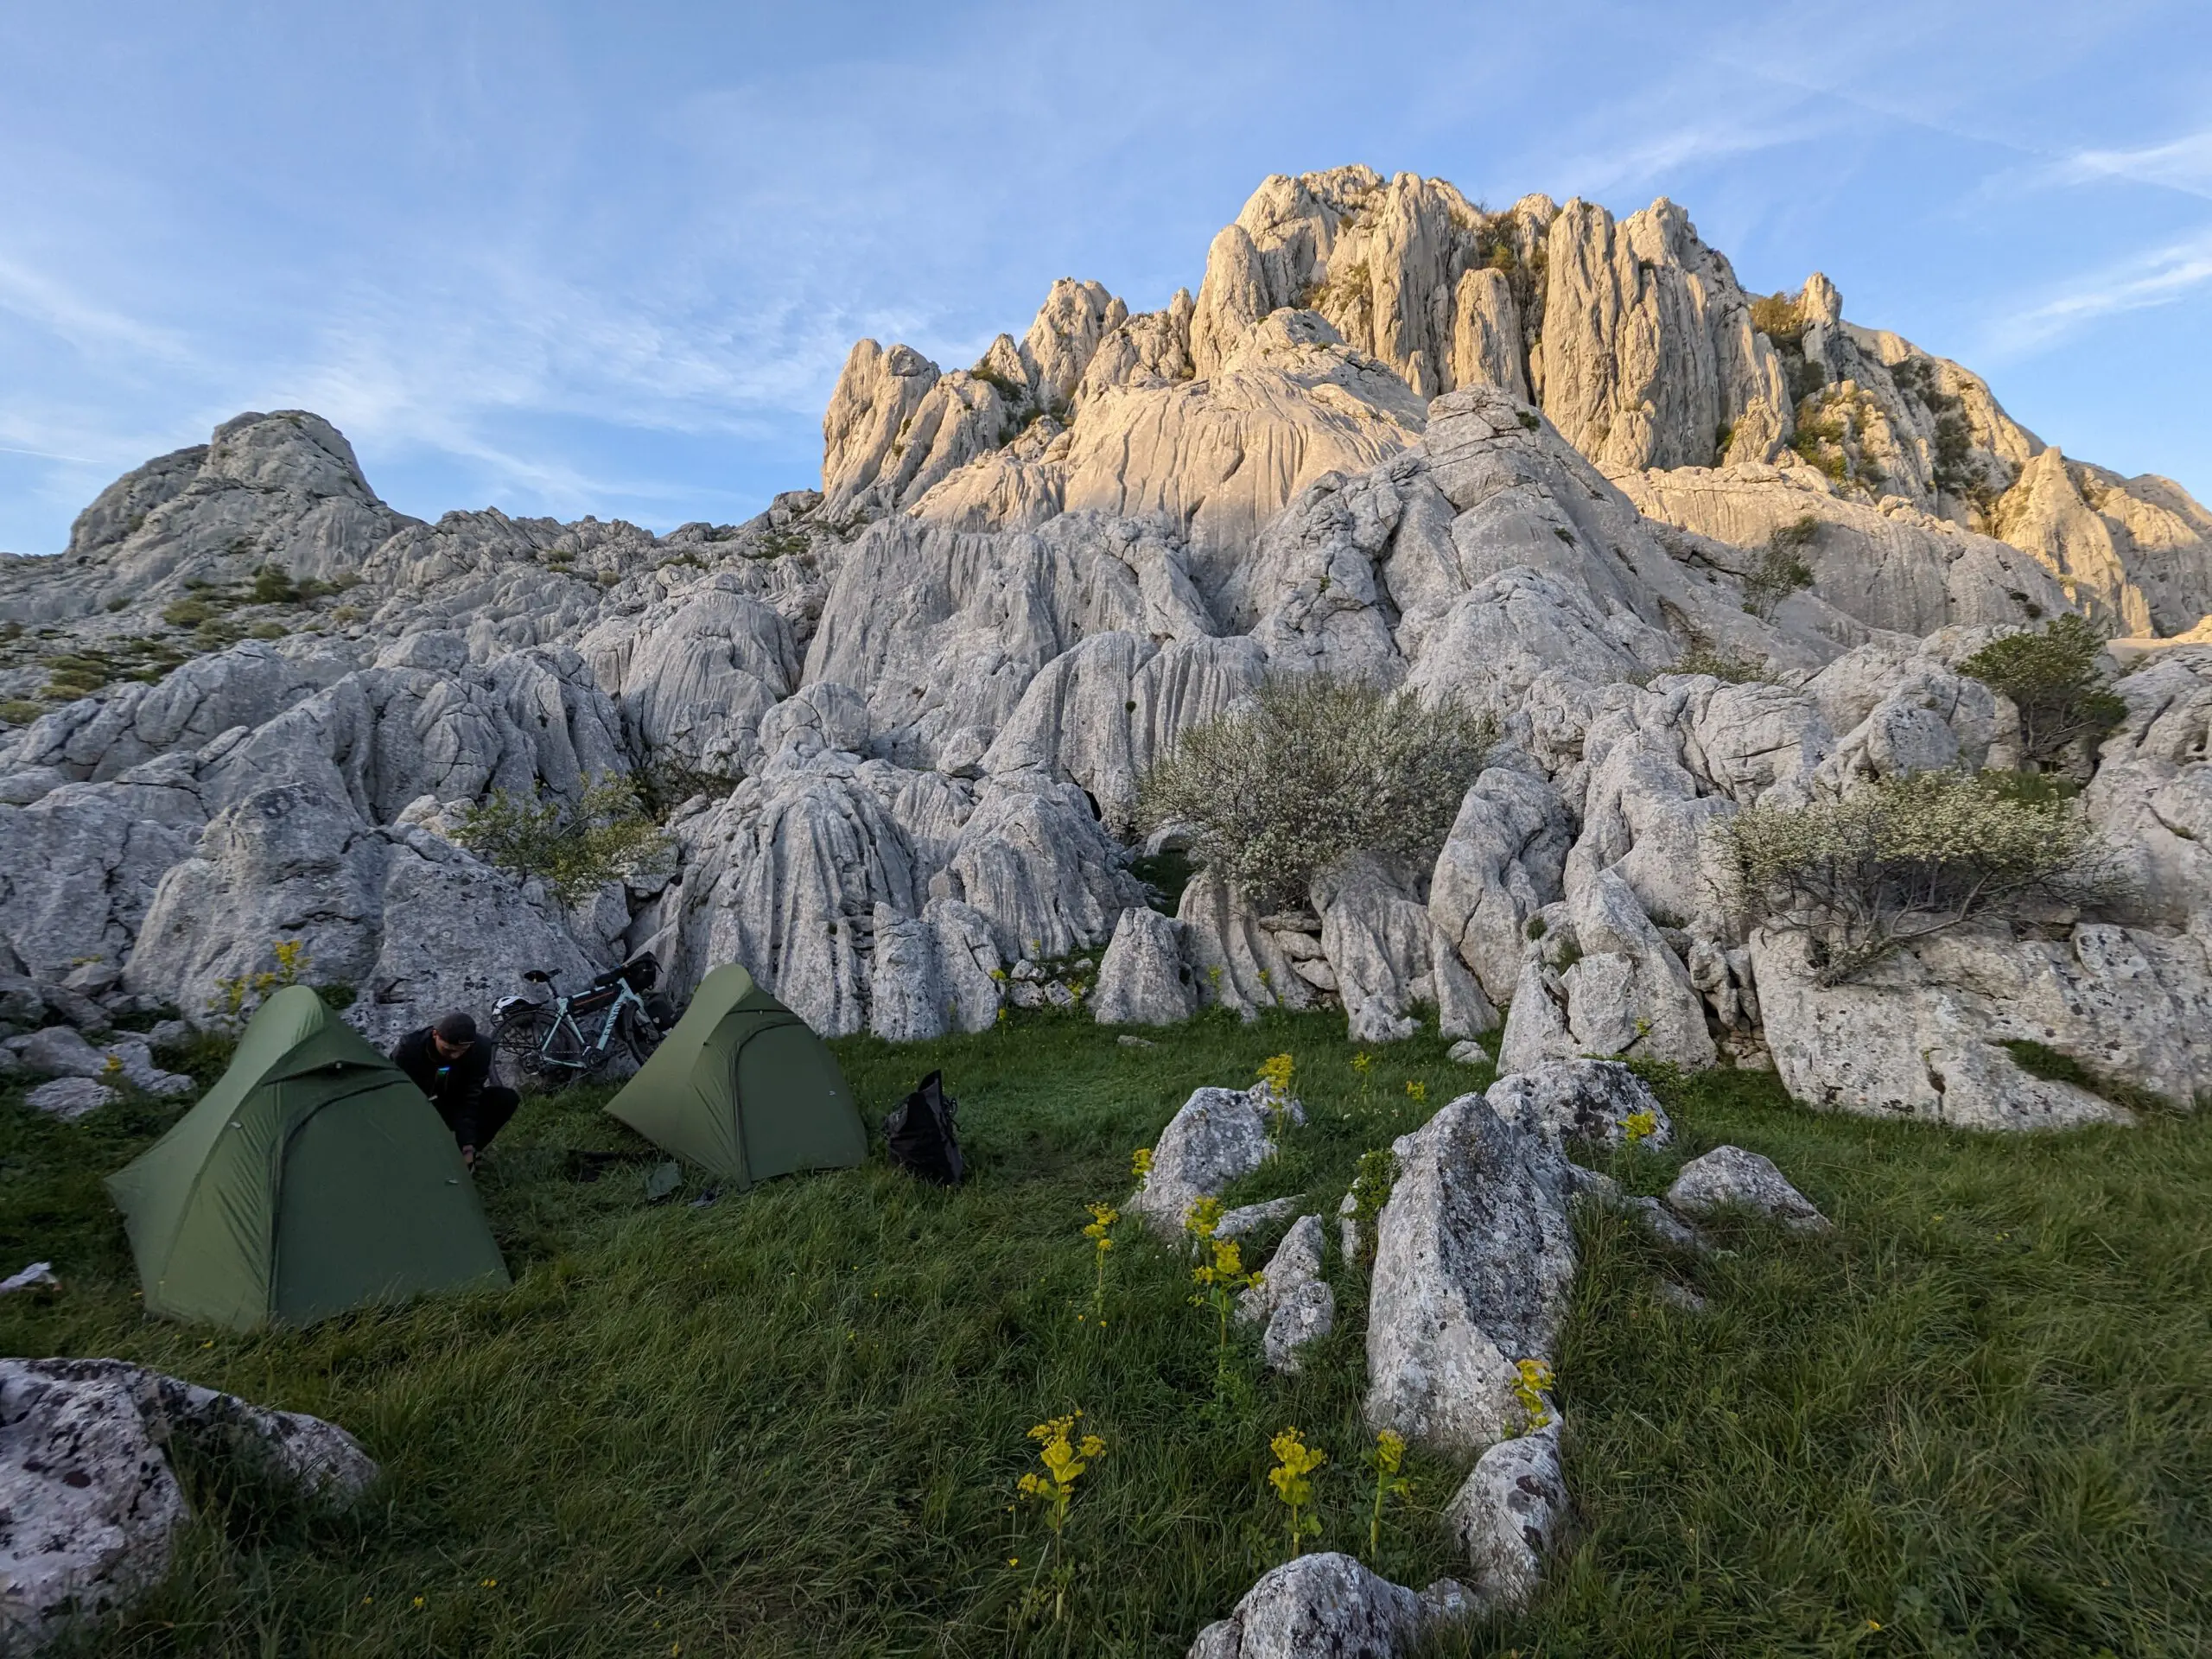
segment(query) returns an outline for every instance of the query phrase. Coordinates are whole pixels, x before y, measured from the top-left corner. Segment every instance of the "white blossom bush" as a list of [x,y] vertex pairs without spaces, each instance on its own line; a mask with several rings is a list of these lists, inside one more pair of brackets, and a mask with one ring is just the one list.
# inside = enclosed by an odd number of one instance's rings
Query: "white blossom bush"
[[1805,935],[1819,982],[1830,986],[1860,977],[1891,952],[1975,918],[2012,919],[2052,906],[2092,906],[2117,896],[2108,862],[2076,801],[2009,774],[1937,772],[1878,782],[1842,798],[1799,806],[1753,808],[1714,827],[1734,902],[1746,925]]
[[1310,674],[1271,678],[1222,716],[1188,730],[1140,781],[1139,821],[1146,830],[1179,823],[1192,828],[1192,861],[1219,874],[1265,909],[1306,902],[1313,874],[1355,850],[1432,855],[1441,845],[1496,736],[1491,722],[1449,701],[1427,708],[1410,693],[1392,694],[1357,679]]

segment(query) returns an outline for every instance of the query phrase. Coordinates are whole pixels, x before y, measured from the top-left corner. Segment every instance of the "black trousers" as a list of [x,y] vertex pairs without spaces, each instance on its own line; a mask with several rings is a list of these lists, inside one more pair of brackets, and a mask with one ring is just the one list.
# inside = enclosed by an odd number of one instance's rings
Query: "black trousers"
[[[517,1091],[501,1085],[486,1084],[480,1090],[473,1112],[464,1116],[442,1100],[433,1102],[459,1145],[474,1147],[480,1152],[489,1146],[500,1129],[512,1118],[521,1102]],[[474,1141],[467,1136],[473,1128]]]

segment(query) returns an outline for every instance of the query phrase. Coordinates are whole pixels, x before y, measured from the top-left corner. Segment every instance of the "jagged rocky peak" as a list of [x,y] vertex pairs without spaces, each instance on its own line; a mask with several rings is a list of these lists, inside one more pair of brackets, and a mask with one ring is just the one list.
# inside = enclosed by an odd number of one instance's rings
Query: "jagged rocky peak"
[[946,375],[907,347],[856,346],[825,419],[824,491],[848,530],[900,510],[968,531],[1032,527],[1077,508],[1166,517],[1192,544],[1194,577],[1217,598],[1267,522],[1319,477],[1368,468],[1418,440],[1427,400],[1458,388],[1491,385],[1530,403],[1650,517],[1679,531],[1675,550],[1742,577],[1788,528],[1820,594],[1872,626],[1910,628],[2034,619],[2070,605],[2120,634],[2173,635],[2212,611],[2212,546],[2203,510],[2174,484],[2063,462],[2005,414],[1982,378],[1891,334],[1851,324],[1834,283],[1815,271],[1795,293],[1751,296],[1678,204],[1662,199],[1622,219],[1596,203],[1533,195],[1492,213],[1443,181],[1350,167],[1265,180],[1211,245],[1198,296],[1137,315],[1096,283],[1056,283],[1020,344],[1002,334],[973,371]]
[[[822,489],[786,493],[747,524],[677,529],[459,512],[424,524],[379,502],[335,430],[304,414],[251,415],[122,479],[87,510],[64,557],[1,562],[0,970],[191,1004],[289,938],[362,993],[357,1020],[380,1033],[451,1001],[483,1007],[525,956],[579,969],[653,948],[679,992],[734,958],[823,1031],[911,1038],[990,1025],[1007,994],[1052,1000],[1110,959],[1120,1008],[1339,1005],[1360,1041],[1391,1040],[1425,1004],[1455,1037],[1492,1033],[1509,1070],[1615,1048],[1694,1065],[1769,1053],[1803,1098],[1977,1122],[2072,1121],[2099,1109],[2052,1083],[2024,1089],[1996,1037],[2027,1036],[2161,1092],[2212,1086],[2190,1038],[2212,1007],[2212,790],[2203,759],[2212,653],[2173,645],[2118,686],[2127,721],[2080,770],[2091,819],[2133,850],[2142,899],[2116,919],[1961,945],[1844,995],[1773,940],[1744,937],[1708,880],[1708,830],[1747,807],[1824,800],[1926,769],[2016,763],[2019,712],[1957,664],[1999,631],[2078,610],[2112,631],[2183,634],[2212,605],[2212,518],[2179,487],[2074,461],[2011,422],[1977,377],[1847,317],[1831,282],[1754,296],[1672,202],[1627,215],[1534,195],[1493,213],[1442,181],[1355,168],[1267,181],[1213,244],[1199,288],[1141,313],[1095,282],[1055,282],[1030,321],[950,372],[905,344],[858,343],[824,413]],[[1432,866],[1370,859],[1316,876],[1303,907],[1264,915],[1216,876],[1192,880],[1171,920],[1132,876],[1138,779],[1187,733],[1282,673],[1350,674],[1490,714],[1501,738]],[[540,791],[572,803],[610,772],[645,780],[665,819],[668,856],[572,905],[489,867],[455,842],[466,808],[496,791]],[[1960,1036],[1945,1010],[1970,1006],[1993,1036]]]

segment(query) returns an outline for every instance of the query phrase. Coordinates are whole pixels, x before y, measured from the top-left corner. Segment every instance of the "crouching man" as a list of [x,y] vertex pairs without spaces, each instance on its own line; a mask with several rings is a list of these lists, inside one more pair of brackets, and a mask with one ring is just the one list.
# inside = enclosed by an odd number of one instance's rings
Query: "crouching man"
[[454,1012],[403,1037],[391,1057],[430,1100],[454,1136],[465,1162],[472,1170],[478,1154],[512,1116],[520,1103],[518,1092],[492,1082],[493,1049],[480,1039],[474,1020],[467,1012]]

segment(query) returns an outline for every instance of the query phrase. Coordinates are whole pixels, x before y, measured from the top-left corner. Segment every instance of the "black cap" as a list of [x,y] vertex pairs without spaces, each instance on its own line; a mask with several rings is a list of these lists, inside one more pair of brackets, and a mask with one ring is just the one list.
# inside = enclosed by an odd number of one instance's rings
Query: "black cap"
[[467,1013],[456,1011],[442,1017],[434,1027],[435,1035],[447,1043],[457,1046],[467,1046],[474,1044],[477,1038],[477,1027],[472,1016]]

